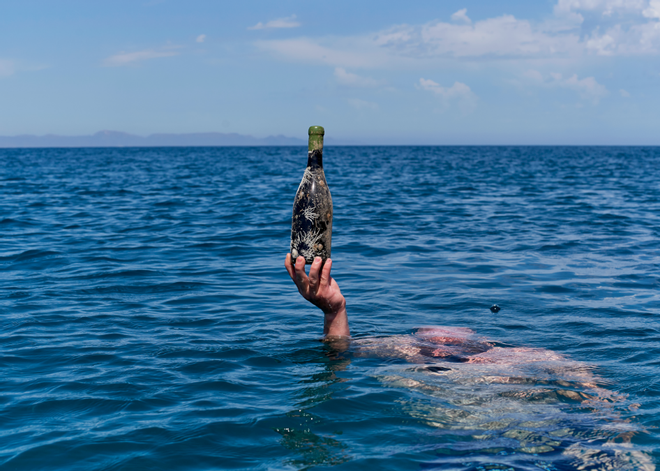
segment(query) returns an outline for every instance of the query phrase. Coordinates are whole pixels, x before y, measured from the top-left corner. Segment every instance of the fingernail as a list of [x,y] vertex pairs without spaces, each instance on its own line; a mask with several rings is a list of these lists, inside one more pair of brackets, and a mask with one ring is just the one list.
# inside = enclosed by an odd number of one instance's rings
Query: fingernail
[[317,263],[315,262],[320,262],[322,261],[321,257],[315,257],[314,262]]

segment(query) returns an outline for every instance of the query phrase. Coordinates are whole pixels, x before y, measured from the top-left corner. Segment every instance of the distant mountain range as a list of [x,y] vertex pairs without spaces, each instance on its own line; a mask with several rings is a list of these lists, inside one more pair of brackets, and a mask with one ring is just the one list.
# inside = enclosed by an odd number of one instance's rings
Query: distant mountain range
[[[281,135],[261,138],[233,133],[213,133],[163,134],[154,134],[144,137],[116,131],[101,131],[87,136],[30,135],[8,136],[0,136],[0,148],[64,147],[148,147],[171,146],[298,146],[307,144],[306,140],[288,137]],[[332,145],[350,145],[356,143],[333,140],[334,139],[326,139],[326,143]]]

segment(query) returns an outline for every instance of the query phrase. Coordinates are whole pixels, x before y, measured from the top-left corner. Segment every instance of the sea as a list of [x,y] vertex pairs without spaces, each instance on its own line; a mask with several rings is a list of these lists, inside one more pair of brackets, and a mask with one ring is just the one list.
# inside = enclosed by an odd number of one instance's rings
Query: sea
[[[334,203],[332,274],[346,298],[352,338],[322,341],[323,314],[301,297],[283,266],[290,239],[292,203],[307,162],[305,147],[237,147],[1,149],[0,159],[0,470],[472,470],[655,470],[660,455],[660,147],[481,147],[327,146],[323,165]],[[450,356],[441,354],[444,339],[460,351],[459,337],[486,347]],[[430,340],[420,330],[444,333]]]

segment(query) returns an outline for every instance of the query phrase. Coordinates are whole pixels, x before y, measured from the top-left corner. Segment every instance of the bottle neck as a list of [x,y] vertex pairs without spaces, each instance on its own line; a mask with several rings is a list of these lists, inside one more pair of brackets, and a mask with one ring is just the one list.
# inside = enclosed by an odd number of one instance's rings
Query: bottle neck
[[309,131],[308,154],[308,167],[323,167],[322,160],[324,129],[318,126],[312,126]]
[[318,167],[323,168],[322,156],[322,149],[320,150],[316,149],[314,150],[310,150],[308,153],[308,162],[307,166],[311,168],[313,168]]

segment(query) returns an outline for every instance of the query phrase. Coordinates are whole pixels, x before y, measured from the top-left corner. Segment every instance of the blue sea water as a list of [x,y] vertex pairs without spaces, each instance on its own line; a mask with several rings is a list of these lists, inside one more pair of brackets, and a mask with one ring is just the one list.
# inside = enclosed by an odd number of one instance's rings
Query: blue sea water
[[[327,147],[324,154],[325,171],[334,200],[333,274],[346,297],[354,342],[345,344],[322,343],[322,314],[300,297],[282,265],[289,246],[292,201],[307,161],[305,148],[0,149],[0,470],[190,470],[239,469],[538,470],[655,469],[660,452],[660,147]],[[435,371],[406,354],[417,327],[432,325],[468,327],[497,346],[500,358],[485,364],[434,362]],[[495,315],[488,309],[495,302],[503,309]]]

